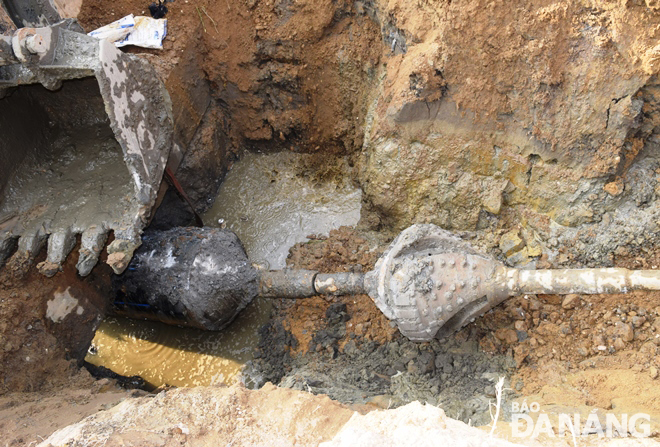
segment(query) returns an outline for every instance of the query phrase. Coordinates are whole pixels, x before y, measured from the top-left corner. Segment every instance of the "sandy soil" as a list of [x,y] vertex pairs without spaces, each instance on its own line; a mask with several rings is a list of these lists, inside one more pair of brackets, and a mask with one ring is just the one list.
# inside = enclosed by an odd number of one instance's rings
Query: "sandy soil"
[[270,384],[258,391],[251,391],[238,386],[227,388],[206,387],[174,390],[141,399],[128,400],[110,410],[101,412],[54,434],[38,446],[45,447],[65,445],[73,447],[143,445],[173,446],[178,445],[286,446],[295,445],[350,446],[354,445],[377,446],[417,445],[430,446],[438,443],[472,445],[506,446],[511,444],[496,438],[489,438],[485,432],[448,418],[441,409],[416,403],[388,412],[376,411],[366,414],[356,412],[323,396],[313,396],[308,393],[277,388]]
[[95,381],[86,372],[82,372],[72,379],[64,386],[52,391],[32,392],[13,392],[0,396],[0,431],[3,435],[0,443],[3,447],[16,446],[33,446],[41,442],[56,430],[63,428],[99,411],[105,410],[116,405],[124,399],[145,394],[143,391],[129,392],[114,385],[112,381],[105,379]]

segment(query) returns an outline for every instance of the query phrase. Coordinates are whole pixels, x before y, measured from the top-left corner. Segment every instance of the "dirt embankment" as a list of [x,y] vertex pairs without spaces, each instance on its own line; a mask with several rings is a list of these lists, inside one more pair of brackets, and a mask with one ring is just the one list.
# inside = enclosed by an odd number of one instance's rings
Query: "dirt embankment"
[[[63,267],[63,271],[51,279],[40,274],[33,265],[27,272],[23,269],[14,270],[12,265],[5,266],[0,272],[0,378],[0,394],[5,392],[49,390],[67,383],[78,374],[78,369],[104,313],[109,297],[107,293],[111,271],[106,264],[99,264],[91,275],[83,280],[76,273],[77,249]],[[45,260],[45,252],[36,261]]]
[[[174,111],[181,128],[189,129],[191,143],[179,175],[200,208],[205,208],[230,161],[244,148],[263,151],[288,150],[351,155],[369,211],[367,220],[374,229],[399,230],[412,223],[431,222],[456,231],[475,231],[496,254],[500,236],[508,230],[520,231],[527,248],[504,256],[511,265],[612,265],[614,250],[644,251],[656,245],[659,159],[654,148],[657,143],[658,100],[656,36],[660,13],[653,2],[513,2],[478,2],[467,5],[440,1],[407,2],[249,1],[235,3],[202,1],[169,4],[169,34],[163,51],[138,51],[158,67],[175,101],[186,105]],[[93,2],[83,2],[79,19],[89,30],[130,13],[145,13],[145,3],[127,0],[100,7]],[[196,101],[203,89],[209,102]]]

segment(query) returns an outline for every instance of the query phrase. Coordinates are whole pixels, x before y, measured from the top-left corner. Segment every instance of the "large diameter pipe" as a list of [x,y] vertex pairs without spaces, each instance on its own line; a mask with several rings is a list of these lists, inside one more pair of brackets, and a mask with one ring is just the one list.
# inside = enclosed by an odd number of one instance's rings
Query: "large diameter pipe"
[[115,315],[160,321],[164,323],[210,330],[220,330],[227,326],[249,302],[257,296],[269,298],[303,298],[324,294],[335,295],[364,293],[364,275],[351,273],[324,274],[309,270],[298,270],[260,271],[251,264],[238,237],[230,230],[203,228],[178,228],[164,232],[156,231],[145,233],[143,243],[124,274],[114,277],[115,299],[110,310]]

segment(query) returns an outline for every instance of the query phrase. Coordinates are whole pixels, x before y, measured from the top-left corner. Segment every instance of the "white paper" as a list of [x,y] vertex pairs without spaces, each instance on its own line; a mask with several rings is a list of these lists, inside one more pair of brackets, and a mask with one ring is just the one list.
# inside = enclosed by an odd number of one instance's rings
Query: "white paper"
[[133,14],[132,14],[118,20],[91,32],[87,35],[101,39],[105,39],[111,42],[115,42],[123,40],[132,31],[135,26],[135,20]]
[[131,45],[147,48],[162,49],[162,43],[167,33],[167,19],[155,19],[144,16],[133,16],[132,14],[110,24],[89,33],[88,35],[102,39],[104,38],[115,43],[116,47],[121,47]]

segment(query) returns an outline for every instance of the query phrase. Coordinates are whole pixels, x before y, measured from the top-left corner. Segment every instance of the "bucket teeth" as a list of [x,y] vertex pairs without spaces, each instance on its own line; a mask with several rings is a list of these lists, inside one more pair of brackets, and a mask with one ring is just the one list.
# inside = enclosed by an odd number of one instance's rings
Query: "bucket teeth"
[[22,261],[32,261],[43,247],[46,244],[48,236],[42,225],[36,230],[30,232],[26,232],[19,238],[18,245],[18,250],[13,256]]
[[17,245],[18,237],[7,232],[4,234],[0,234],[0,266],[4,265],[4,264],[14,251]]
[[61,270],[61,266],[70,252],[73,250],[76,242],[76,234],[69,228],[55,232],[48,238],[48,252],[46,261],[39,263],[37,267],[39,271],[47,277],[51,277]]
[[117,274],[121,274],[127,268],[135,250],[141,245],[140,239],[130,238],[116,238],[122,234],[115,231],[115,235],[116,239],[107,247],[108,257],[106,262],[113,270]]
[[[0,126],[4,141],[0,148],[0,268],[22,273],[32,267],[39,252],[48,240],[48,258],[36,268],[47,277],[56,274],[75,245],[77,234],[85,233],[77,268],[81,275],[89,274],[107,238],[107,228],[115,229],[115,249],[111,264],[115,272],[121,272],[129,262],[153,211],[174,138],[171,99],[155,69],[145,60],[123,52],[113,44],[84,34],[81,28],[66,20],[48,26],[24,28],[13,34],[11,51],[17,59],[0,61],[0,65],[11,68],[0,84]],[[35,41],[40,45],[38,55],[31,52]],[[50,92],[35,86],[40,84],[57,92]]]
[[88,275],[96,264],[107,239],[108,235],[108,231],[104,228],[99,226],[92,226],[82,233],[79,259],[77,265],[78,272],[83,277]]

